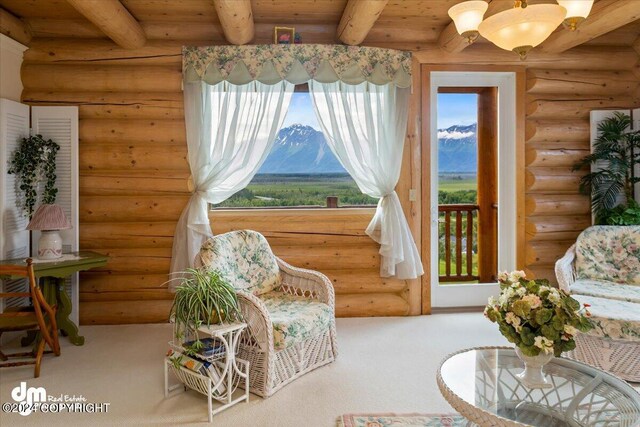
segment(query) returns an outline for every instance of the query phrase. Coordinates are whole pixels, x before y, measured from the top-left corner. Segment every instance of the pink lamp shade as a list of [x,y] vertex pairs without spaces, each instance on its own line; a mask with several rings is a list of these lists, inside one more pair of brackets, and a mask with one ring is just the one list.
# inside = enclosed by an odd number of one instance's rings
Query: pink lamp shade
[[53,230],[70,229],[71,225],[67,219],[63,210],[59,205],[53,204],[41,204],[32,217],[27,227],[28,230]]
[[62,257],[62,239],[57,230],[72,228],[68,221],[63,210],[59,205],[51,204],[42,204],[36,211],[26,229],[33,230],[43,230],[38,245],[38,258],[44,260],[54,260]]

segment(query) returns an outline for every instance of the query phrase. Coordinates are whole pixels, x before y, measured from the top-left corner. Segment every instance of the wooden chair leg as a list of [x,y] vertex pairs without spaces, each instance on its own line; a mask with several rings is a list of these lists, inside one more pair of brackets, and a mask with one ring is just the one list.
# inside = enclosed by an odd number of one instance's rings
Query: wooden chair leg
[[52,326],[53,330],[52,331],[52,337],[53,345],[52,350],[56,357],[60,356],[61,353],[59,341],[57,326]]
[[37,352],[36,357],[35,367],[34,374],[34,378],[38,378],[40,375],[40,370],[41,362],[44,351],[45,344],[45,340],[41,339],[39,343]]
[[[3,361],[7,361],[8,359],[8,358],[0,349],[0,360]],[[1,341],[1,337],[3,332],[0,332],[0,339]]]

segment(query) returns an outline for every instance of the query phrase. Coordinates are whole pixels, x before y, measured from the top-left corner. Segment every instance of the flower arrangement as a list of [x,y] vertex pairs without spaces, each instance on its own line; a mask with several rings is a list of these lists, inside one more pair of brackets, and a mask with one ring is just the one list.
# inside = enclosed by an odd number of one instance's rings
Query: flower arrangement
[[512,343],[516,345],[524,355],[534,357],[543,353],[558,356],[563,352],[575,349],[575,336],[578,331],[585,332],[592,328],[587,303],[581,308],[580,303],[564,291],[551,287],[547,279],[528,280],[523,271],[514,271],[510,273],[502,272],[498,275],[501,292],[499,298],[491,297],[484,311],[484,315],[491,321],[498,324],[500,332]]

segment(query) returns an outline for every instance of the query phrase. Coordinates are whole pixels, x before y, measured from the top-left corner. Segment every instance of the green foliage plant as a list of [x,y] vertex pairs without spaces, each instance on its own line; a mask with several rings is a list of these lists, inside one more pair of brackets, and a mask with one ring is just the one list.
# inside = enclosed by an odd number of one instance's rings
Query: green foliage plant
[[[602,121],[598,126],[598,137],[594,143],[592,153],[584,158],[574,165],[574,170],[579,170],[586,166],[605,162],[607,166],[583,176],[580,183],[580,189],[582,193],[592,195],[592,207],[598,224],[608,223],[608,217],[616,207],[622,195],[626,198],[627,203],[634,199],[634,185],[640,181],[640,177],[636,177],[634,173],[635,166],[640,160],[640,131],[632,132],[628,130],[631,124],[631,117],[627,114],[616,112],[613,116]],[[622,212],[618,212],[616,222],[637,219],[637,215],[619,215],[626,210],[623,205]],[[632,224],[640,224],[639,221]]]
[[217,271],[189,268],[177,278],[182,282],[177,286],[174,300],[169,317],[175,322],[174,329],[176,339],[186,341],[190,339],[194,340],[190,347],[186,347],[186,353],[190,355],[197,353],[203,348],[203,344],[200,340],[197,331],[201,326],[231,322],[242,319],[236,291],[232,284],[223,279]]
[[636,225],[640,224],[640,207],[634,199],[630,199],[627,205],[620,205],[612,209],[609,214],[605,222],[610,225]]
[[593,327],[588,318],[590,314],[587,303],[581,308],[580,303],[562,290],[550,286],[548,279],[528,280],[522,271],[502,272],[498,275],[501,292],[499,298],[491,297],[483,314],[492,322],[498,324],[499,330],[507,340],[517,346],[526,356],[536,356],[542,353],[552,353],[559,357],[563,352],[575,349],[575,336],[578,331],[587,332]]
[[8,173],[16,175],[19,190],[25,195],[19,199],[20,206],[27,215],[31,218],[37,201],[38,186],[41,182],[45,182],[42,198],[42,204],[51,204],[55,202],[58,190],[55,186],[56,178],[56,156],[60,146],[50,139],[46,140],[40,135],[23,138],[9,163]]

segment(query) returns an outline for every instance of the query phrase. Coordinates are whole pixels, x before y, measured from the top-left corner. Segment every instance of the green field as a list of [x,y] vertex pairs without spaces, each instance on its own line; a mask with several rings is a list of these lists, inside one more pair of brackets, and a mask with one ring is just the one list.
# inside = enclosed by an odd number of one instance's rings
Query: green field
[[445,177],[443,178],[441,177],[439,181],[439,191],[446,192],[450,192],[468,190],[476,190],[477,186],[477,179],[473,178],[453,179]]
[[295,206],[324,207],[328,196],[338,196],[340,205],[377,205],[377,200],[361,193],[353,179],[347,174],[316,174],[312,175],[294,174],[263,174],[256,176],[248,186],[218,206],[223,207],[291,207]]
[[[326,197],[331,196],[339,197],[339,206],[366,205],[377,205],[377,200],[361,193],[353,179],[347,174],[262,174],[256,176],[246,188],[237,193],[216,207],[287,207],[298,206],[321,207],[326,206]],[[456,174],[448,174],[440,176],[439,185],[439,202],[448,204],[461,203],[476,203],[476,181],[475,176]]]

